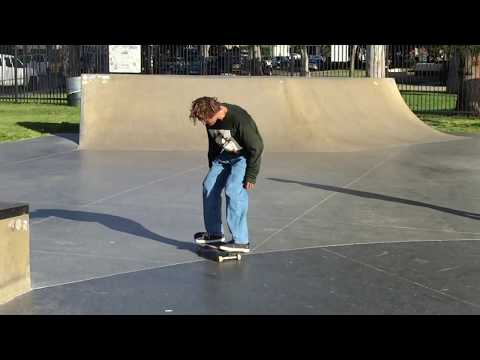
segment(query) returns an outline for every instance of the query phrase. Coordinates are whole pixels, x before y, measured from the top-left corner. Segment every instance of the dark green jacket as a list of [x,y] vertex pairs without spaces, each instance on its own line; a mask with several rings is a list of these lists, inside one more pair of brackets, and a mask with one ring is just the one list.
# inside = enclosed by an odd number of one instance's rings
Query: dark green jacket
[[247,161],[247,165],[245,177],[245,182],[255,183],[260,169],[262,152],[263,152],[263,140],[254,121],[247,111],[239,106],[231,104],[222,103],[228,110],[224,119],[218,121],[212,126],[207,128],[209,143],[208,159],[210,168],[212,166],[212,162],[222,151],[226,151],[230,153],[238,149],[238,156],[242,155],[246,157]]

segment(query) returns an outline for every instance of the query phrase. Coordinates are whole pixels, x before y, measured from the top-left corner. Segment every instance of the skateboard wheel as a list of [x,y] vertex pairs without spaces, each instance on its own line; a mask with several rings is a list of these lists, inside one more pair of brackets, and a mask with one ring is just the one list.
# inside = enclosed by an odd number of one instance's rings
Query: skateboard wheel
[[218,260],[220,263],[223,262],[223,257],[220,256],[218,259]]

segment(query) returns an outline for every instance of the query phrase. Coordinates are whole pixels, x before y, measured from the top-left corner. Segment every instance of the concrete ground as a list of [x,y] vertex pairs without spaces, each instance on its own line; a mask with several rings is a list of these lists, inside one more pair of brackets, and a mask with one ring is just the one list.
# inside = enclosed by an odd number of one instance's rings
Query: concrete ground
[[2,201],[30,203],[32,291],[0,307],[0,314],[480,314],[480,156],[480,137],[468,137],[446,142],[394,147],[371,151],[343,153],[265,153],[257,188],[250,195],[249,224],[253,252],[238,262],[217,263],[197,256],[191,234],[203,230],[201,203],[201,182],[207,171],[207,154],[200,152],[114,152],[78,151],[75,135],[51,136],[0,145],[0,192]]

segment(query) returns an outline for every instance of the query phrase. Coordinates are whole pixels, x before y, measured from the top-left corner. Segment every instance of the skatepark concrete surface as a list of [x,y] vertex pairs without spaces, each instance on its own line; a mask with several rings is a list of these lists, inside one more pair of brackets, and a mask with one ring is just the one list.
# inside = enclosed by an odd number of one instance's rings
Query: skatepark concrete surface
[[2,201],[30,203],[32,291],[0,307],[0,314],[364,314],[480,314],[480,137],[457,137],[453,140],[351,152],[266,152],[257,185],[250,195],[249,224],[253,251],[239,262],[231,261],[220,264],[197,256],[191,235],[202,230],[201,183],[207,171],[206,153],[199,151],[109,151],[79,150],[74,135],[64,135],[0,144],[0,190]]
[[[448,136],[426,126],[409,110],[391,79],[334,79],[186,77],[178,76],[84,75],[82,79],[82,115],[79,135],[61,134],[31,140],[0,144],[0,201],[30,204],[31,270],[33,290],[0,307],[0,314],[428,314],[480,314],[480,136]],[[191,100],[206,95],[244,106],[254,117],[264,138],[265,150],[256,188],[250,192],[248,220],[252,252],[239,261],[216,263],[197,255],[192,234],[203,230],[202,181],[208,171],[206,131],[201,123],[194,127],[187,117]]]

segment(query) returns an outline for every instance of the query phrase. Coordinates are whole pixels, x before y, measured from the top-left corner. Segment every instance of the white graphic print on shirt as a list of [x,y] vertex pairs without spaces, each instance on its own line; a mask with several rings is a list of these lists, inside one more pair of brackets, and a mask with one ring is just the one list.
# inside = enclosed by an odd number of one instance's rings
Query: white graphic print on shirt
[[215,142],[223,148],[223,150],[230,152],[237,152],[241,150],[242,150],[242,148],[232,136],[230,130],[216,130],[210,129],[207,131],[209,131],[211,135],[215,140]]

